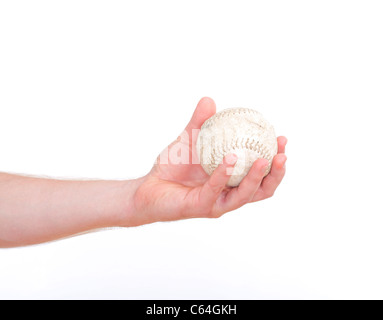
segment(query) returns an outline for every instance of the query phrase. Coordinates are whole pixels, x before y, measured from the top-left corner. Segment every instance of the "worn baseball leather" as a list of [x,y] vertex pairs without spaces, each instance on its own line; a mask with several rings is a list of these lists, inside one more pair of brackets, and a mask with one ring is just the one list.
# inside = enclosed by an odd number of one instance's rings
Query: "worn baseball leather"
[[233,172],[228,183],[229,187],[236,187],[247,174],[255,160],[262,158],[268,160],[269,165],[266,171],[265,176],[269,173],[273,158],[277,153],[278,148],[276,135],[273,126],[256,110],[245,108],[230,108],[215,114],[204,123],[198,136],[196,147],[201,165],[207,174],[211,175],[227,154],[232,153],[236,154],[238,159]]

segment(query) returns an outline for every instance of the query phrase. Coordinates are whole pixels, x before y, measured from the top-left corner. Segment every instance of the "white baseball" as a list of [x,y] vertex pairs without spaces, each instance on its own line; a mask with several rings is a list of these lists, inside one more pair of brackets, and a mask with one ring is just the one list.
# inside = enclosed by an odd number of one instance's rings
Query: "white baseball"
[[227,185],[231,187],[236,187],[247,174],[254,162],[259,158],[263,158],[269,160],[269,165],[266,171],[265,176],[269,173],[273,159],[277,152],[278,147],[277,140],[273,126],[258,112],[254,110],[246,108],[230,108],[217,113],[207,120],[202,126],[197,139],[196,148],[200,163],[207,174],[211,175],[228,153],[235,153],[238,159]]

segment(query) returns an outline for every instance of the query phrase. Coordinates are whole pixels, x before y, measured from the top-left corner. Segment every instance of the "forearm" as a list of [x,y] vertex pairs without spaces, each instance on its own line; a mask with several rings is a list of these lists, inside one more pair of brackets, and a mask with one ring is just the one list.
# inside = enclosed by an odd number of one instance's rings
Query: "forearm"
[[96,229],[101,228],[126,225],[129,216],[134,214],[134,206],[133,195],[137,184],[136,180],[124,181],[71,181],[35,178],[0,173],[0,247],[21,246],[49,241]]

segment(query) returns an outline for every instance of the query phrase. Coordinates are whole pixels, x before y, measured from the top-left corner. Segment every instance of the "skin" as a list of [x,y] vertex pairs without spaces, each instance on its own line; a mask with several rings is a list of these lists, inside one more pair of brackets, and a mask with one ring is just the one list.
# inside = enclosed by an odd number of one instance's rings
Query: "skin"
[[[230,177],[230,170],[235,166],[236,158],[235,154],[229,154],[211,176],[207,175],[199,164],[195,162],[195,144],[193,138],[193,130],[200,129],[205,120],[215,114],[216,108],[214,101],[209,98],[202,98],[198,104],[190,121],[182,134],[161,153],[151,171],[144,177],[126,181],[70,181],[38,178],[0,173],[0,247],[16,247],[46,242],[106,227],[132,227],[162,221],[169,221],[193,218],[217,218],[246,204],[271,198],[285,175],[285,163],[287,159],[285,153],[286,137],[278,137],[278,154],[274,157],[270,173],[263,178],[268,162],[264,159],[258,159],[237,188],[227,188],[226,184]],[[173,163],[168,151],[180,146],[188,151],[189,160],[187,164]]]

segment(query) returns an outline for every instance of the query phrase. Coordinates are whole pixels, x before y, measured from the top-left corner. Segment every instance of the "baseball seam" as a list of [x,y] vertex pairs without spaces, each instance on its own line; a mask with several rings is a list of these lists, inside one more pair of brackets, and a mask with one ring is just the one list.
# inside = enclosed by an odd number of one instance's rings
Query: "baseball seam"
[[245,149],[253,151],[259,154],[259,156],[269,161],[268,172],[271,167],[271,158],[270,151],[260,142],[250,138],[241,138],[243,139],[238,138],[229,144],[224,144],[221,149],[219,146],[213,148],[209,160],[209,165],[208,165],[210,172],[214,171],[222,161],[225,156],[230,152],[235,153],[235,150],[241,149]]
[[258,116],[258,112],[254,110],[245,108],[234,108],[232,109],[228,109],[222,112],[215,114],[213,118],[207,120],[204,124],[201,129],[210,127],[215,121],[220,120],[228,116],[232,116],[240,114],[257,114]]

